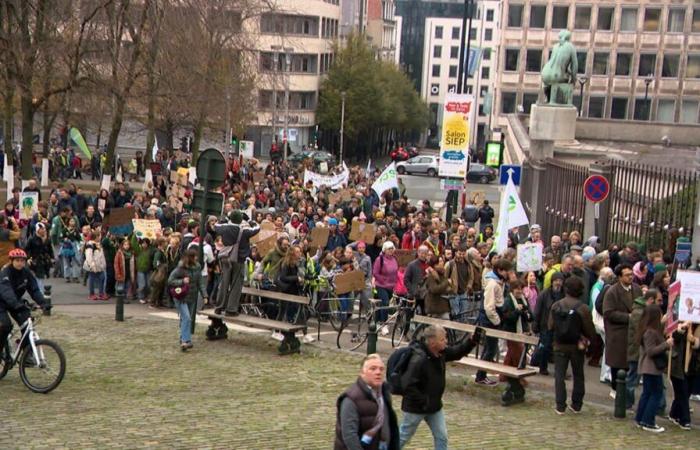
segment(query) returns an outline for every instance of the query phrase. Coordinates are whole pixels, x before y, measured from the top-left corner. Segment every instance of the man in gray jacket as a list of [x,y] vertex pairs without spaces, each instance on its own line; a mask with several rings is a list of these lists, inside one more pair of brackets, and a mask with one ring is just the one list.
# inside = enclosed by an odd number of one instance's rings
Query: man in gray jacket
[[418,298],[418,288],[425,276],[425,270],[427,269],[430,252],[427,246],[421,245],[417,251],[417,259],[410,262],[407,266],[404,275],[404,286],[406,287],[409,297],[415,299],[418,304],[422,305],[424,300],[423,298]]

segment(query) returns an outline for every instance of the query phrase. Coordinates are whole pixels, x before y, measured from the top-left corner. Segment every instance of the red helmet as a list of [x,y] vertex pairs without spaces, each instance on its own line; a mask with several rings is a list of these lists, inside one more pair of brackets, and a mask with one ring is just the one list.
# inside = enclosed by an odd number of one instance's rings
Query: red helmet
[[23,249],[19,248],[13,248],[15,249],[10,250],[8,255],[10,259],[20,258],[25,259],[27,259],[27,255],[25,251]]

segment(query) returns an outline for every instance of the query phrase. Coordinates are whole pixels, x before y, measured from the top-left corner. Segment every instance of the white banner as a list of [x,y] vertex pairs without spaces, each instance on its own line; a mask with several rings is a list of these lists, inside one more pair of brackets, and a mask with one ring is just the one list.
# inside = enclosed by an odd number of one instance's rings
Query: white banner
[[494,237],[494,245],[493,250],[500,254],[506,250],[509,230],[516,227],[530,224],[512,179],[512,168],[508,175],[508,180],[504,191],[501,196],[498,225]]
[[50,185],[49,184],[49,161],[47,158],[43,158],[42,161],[41,181],[41,185],[42,187]]
[[337,189],[341,188],[348,183],[349,175],[349,171],[344,162],[343,165],[343,171],[337,175],[324,175],[309,171],[310,170],[305,170],[304,175],[304,184],[306,184],[310,181],[317,188],[324,185],[329,187],[332,189]]
[[387,166],[377,180],[373,183],[372,188],[380,197],[384,191],[394,188],[398,188],[398,183],[397,172],[393,161],[389,166]]
[[254,142],[252,141],[245,141],[243,140],[239,142],[240,153],[244,158],[249,159],[253,158],[254,156]]
[[474,100],[472,95],[447,93],[444,100],[441,129],[439,176],[465,178],[467,170],[467,159],[469,154],[470,122],[471,110],[474,106]]

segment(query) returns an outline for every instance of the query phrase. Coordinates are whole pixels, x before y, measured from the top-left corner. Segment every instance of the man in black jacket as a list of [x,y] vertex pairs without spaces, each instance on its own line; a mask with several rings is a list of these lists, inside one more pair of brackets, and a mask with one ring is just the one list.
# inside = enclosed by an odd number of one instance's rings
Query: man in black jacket
[[533,325],[533,332],[539,335],[539,342],[537,351],[537,355],[539,359],[539,372],[543,375],[549,375],[548,366],[549,358],[552,353],[553,333],[548,327],[549,314],[553,304],[564,297],[564,293],[562,288],[565,276],[560,272],[555,272],[552,276],[551,283],[551,287],[544,290],[539,295],[535,309]]
[[425,329],[421,342],[416,344],[405,372],[402,377],[402,383],[405,392],[402,401],[403,420],[400,429],[401,448],[405,447],[415,433],[419,423],[425,420],[431,430],[434,440],[434,449],[439,450],[446,450],[448,446],[448,438],[445,418],[442,408],[442,398],[445,388],[445,366],[446,362],[460,359],[468,354],[476,344],[473,336],[456,345],[448,347],[446,331],[442,326],[432,325]]

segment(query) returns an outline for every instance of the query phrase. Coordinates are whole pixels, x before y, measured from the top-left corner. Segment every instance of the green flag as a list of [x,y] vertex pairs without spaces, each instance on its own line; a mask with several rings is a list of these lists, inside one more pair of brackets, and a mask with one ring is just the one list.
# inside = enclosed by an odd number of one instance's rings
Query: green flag
[[92,154],[79,130],[75,128],[70,128],[69,134],[71,139],[80,149],[86,156],[88,159],[92,159]]

